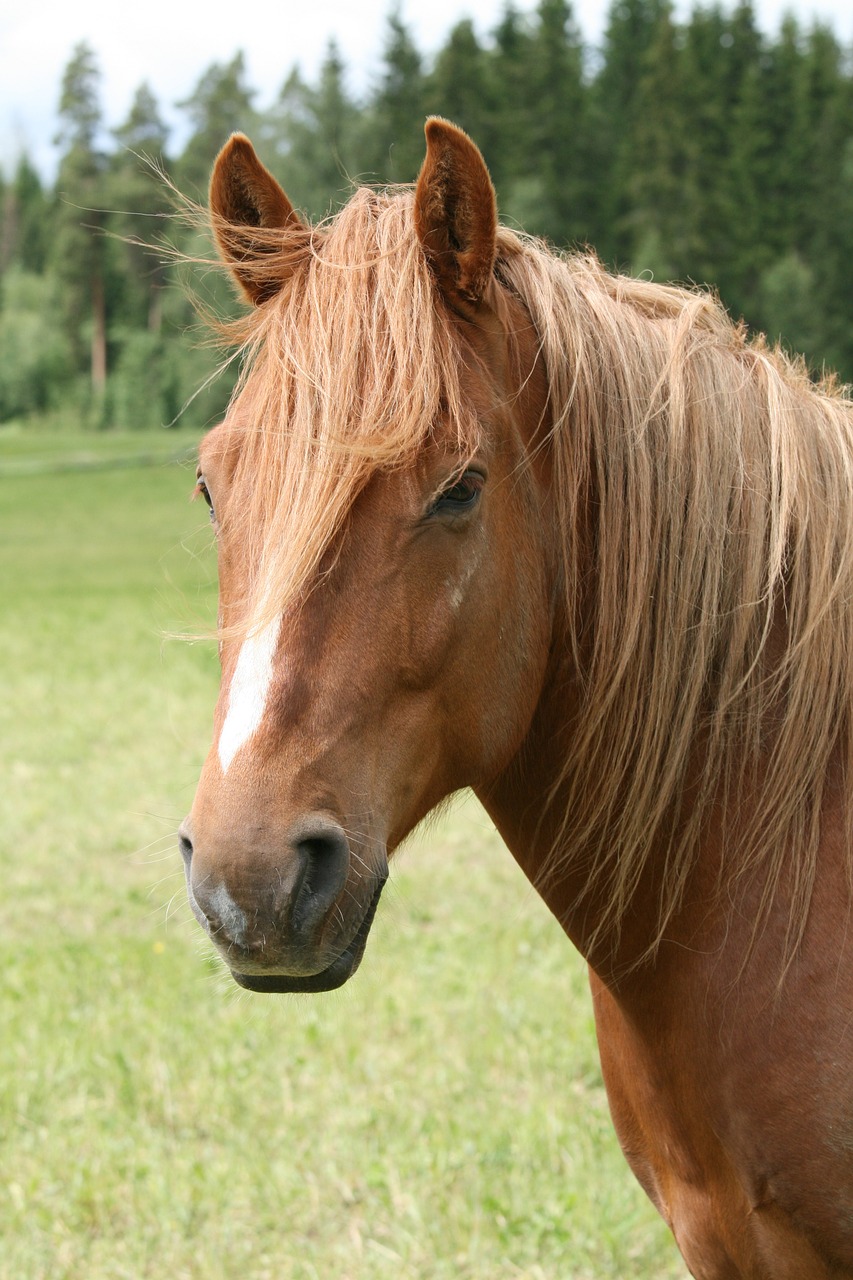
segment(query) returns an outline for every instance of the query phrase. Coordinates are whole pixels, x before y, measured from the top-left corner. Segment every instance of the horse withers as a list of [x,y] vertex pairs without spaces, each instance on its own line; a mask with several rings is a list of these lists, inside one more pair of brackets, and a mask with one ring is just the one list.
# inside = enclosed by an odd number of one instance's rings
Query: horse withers
[[219,548],[221,684],[213,742],[181,840],[192,908],[239,984],[257,992],[324,991],[342,984],[358,967],[395,847],[442,798],[465,786],[476,791],[517,860],[589,963],[603,1072],[615,1125],[628,1160],[700,1280],[853,1277],[853,996],[849,779],[853,691],[853,412],[845,396],[743,334],[709,295],[608,275],[589,253],[564,258],[498,225],[494,192],[479,150],[452,124],[430,120],[424,166],[413,191],[360,191],[322,228],[306,226],[244,137],[236,134],[218,157],[211,185],[211,217],[218,248],[252,307],[234,328],[244,369],[226,418],[201,444],[198,489],[210,506]]

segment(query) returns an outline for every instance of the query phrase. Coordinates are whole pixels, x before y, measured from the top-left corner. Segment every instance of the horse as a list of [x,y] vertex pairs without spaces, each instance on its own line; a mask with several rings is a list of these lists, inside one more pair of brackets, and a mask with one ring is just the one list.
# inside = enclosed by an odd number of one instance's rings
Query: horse
[[221,260],[249,305],[228,330],[242,369],[227,415],[200,444],[197,491],[209,506],[218,544],[220,683],[211,748],[180,838],[191,908],[239,985],[253,992],[325,992],[347,981],[360,963],[394,850],[431,809],[463,787],[475,791],[512,854],[588,963],[602,1068],[614,1126],[632,1171],[668,1224],[696,1280],[814,1280],[853,1275],[853,982],[850,764],[853,724],[853,408],[843,389],[736,325],[710,293],[609,274],[588,249],[564,255],[498,222],[495,191],[478,147],[449,121],[429,119],[422,172],[411,188],[358,188],[338,214],[309,226],[241,134],[221,150],[211,179],[209,216]]

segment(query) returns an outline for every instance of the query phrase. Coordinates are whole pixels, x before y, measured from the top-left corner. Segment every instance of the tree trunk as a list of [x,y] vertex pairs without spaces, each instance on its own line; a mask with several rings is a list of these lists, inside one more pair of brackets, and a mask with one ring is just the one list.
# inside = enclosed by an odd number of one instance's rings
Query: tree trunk
[[96,396],[101,396],[105,390],[107,371],[106,327],[105,301],[103,280],[100,268],[96,267],[92,280],[92,316],[93,322],[91,356],[91,373],[92,389]]

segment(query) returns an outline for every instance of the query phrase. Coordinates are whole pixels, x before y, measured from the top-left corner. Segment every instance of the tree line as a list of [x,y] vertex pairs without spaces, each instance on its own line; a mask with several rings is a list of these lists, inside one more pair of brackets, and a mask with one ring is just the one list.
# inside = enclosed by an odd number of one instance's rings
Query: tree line
[[[358,98],[349,90],[345,62],[333,41],[314,82],[293,68],[272,105],[259,110],[242,53],[209,67],[179,107],[187,124],[186,142],[173,153],[158,102],[146,84],[138,88],[126,121],[107,131],[99,98],[100,72],[92,48],[79,44],[65,69],[59,94],[56,180],[46,184],[26,153],[0,181],[0,421],[54,417],[98,427],[207,423],[220,413],[230,389],[229,374],[209,379],[218,359],[202,342],[191,305],[165,255],[150,251],[167,225],[169,238],[191,257],[197,231],[162,221],[173,209],[168,188],[143,157],[164,169],[180,191],[202,200],[214,156],[232,130],[248,132],[297,205],[320,218],[345,199],[353,181],[409,182],[423,159],[423,118],[437,112],[462,125],[481,146],[495,182],[503,218],[560,246],[590,245],[614,268],[715,287],[732,314],[805,354],[815,372],[827,366],[853,382],[853,67],[850,54],[826,25],[801,26],[790,16],[773,36],[760,31],[749,0],[732,9],[699,6],[679,22],[669,0],[613,0],[600,48],[586,48],[568,0],[541,0],[532,13],[508,3],[495,30],[481,37],[468,19],[457,22],[435,56],[426,60],[396,7],[388,15],[384,48],[369,91]],[[220,311],[234,305],[221,281],[200,282]]]

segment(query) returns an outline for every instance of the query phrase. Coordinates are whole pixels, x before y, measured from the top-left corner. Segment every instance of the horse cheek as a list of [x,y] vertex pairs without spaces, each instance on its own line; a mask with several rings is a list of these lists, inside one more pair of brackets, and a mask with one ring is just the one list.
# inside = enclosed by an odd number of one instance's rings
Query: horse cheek
[[492,776],[506,766],[519,749],[529,730],[541,696],[550,649],[549,612],[547,596],[543,582],[540,559],[518,555],[512,570],[511,581],[501,586],[503,603],[496,621],[496,640],[491,685],[495,695],[490,700],[491,739],[493,746],[488,771]]
[[[515,553],[501,559],[490,556],[489,573],[481,570],[471,584],[464,603],[457,613],[459,630],[452,643],[456,669],[454,735],[456,752],[465,754],[468,771],[467,785],[477,785],[488,781],[512,759],[527,733],[540,695],[548,653],[547,609],[544,597],[540,558],[519,552],[518,542],[509,544]],[[466,708],[464,716],[457,714],[460,707]]]

